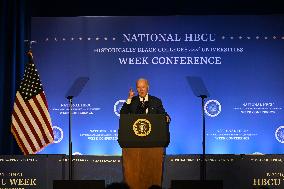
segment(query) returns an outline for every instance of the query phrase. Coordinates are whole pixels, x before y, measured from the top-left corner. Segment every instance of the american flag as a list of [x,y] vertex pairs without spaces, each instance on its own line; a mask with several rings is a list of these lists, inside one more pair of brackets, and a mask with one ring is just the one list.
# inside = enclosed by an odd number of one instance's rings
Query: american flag
[[24,74],[22,81],[21,81],[19,89],[16,94],[12,116],[11,132],[12,132],[19,146],[24,154],[34,154],[41,150],[49,144],[54,141],[54,136],[52,128],[51,120],[49,112],[46,98],[39,76],[38,72],[35,65],[33,61],[32,53],[28,51],[28,58],[29,60],[25,67]]

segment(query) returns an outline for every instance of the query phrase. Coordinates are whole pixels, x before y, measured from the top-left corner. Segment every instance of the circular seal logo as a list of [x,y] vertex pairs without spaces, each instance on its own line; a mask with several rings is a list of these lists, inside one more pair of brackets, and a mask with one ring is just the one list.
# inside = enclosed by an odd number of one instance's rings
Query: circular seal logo
[[204,110],[207,115],[211,117],[216,117],[221,111],[221,104],[216,100],[209,100],[205,103],[204,108]]
[[127,100],[120,100],[116,101],[116,103],[114,105],[114,113],[119,117],[120,117],[120,113],[119,113],[123,105],[126,101]]
[[281,126],[277,128],[275,132],[275,138],[279,141],[277,142],[284,143],[284,126]]
[[53,126],[52,129],[53,129],[54,139],[54,143],[58,143],[62,141],[61,140],[63,139],[63,131],[60,127],[56,126]]
[[145,119],[138,119],[138,121],[137,119],[133,125],[133,130],[136,135],[141,137],[149,135],[151,131],[151,124],[149,120]]

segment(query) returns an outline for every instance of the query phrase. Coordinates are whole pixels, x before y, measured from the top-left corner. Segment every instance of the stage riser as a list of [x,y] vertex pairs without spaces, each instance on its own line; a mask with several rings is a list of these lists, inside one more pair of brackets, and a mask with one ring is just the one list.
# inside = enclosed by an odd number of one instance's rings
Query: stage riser
[[[223,189],[245,189],[260,188],[261,185],[267,186],[271,189],[284,189],[284,155],[207,155],[207,180],[223,180]],[[68,156],[62,155],[37,155],[33,156],[0,156],[0,187],[11,188],[40,189],[53,189],[53,180],[61,180],[68,179]],[[105,180],[106,184],[123,181],[121,156],[76,156],[74,159],[74,172],[73,176],[74,180]],[[174,155],[176,156],[167,155],[164,160],[163,179],[163,188],[169,188],[172,180],[198,180],[200,175],[199,170],[200,161],[198,155]]]

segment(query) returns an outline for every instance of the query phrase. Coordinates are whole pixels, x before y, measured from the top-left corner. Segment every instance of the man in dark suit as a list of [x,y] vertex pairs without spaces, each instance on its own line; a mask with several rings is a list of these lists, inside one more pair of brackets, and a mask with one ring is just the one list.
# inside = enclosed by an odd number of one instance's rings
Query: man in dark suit
[[152,96],[148,94],[149,88],[149,84],[147,80],[143,78],[141,78],[136,81],[136,86],[138,94],[139,95],[135,96],[135,93],[132,88],[129,91],[128,99],[127,100],[123,105],[120,111],[120,114],[165,114],[167,123],[171,122],[170,121],[170,117],[166,112],[160,99],[154,96]]
[[[164,147],[156,146],[158,147],[149,147],[145,148],[141,147],[135,148],[123,148],[122,152],[124,180],[131,188],[140,189],[144,189],[148,188],[152,185],[162,185],[162,178],[163,158],[166,153]],[[138,94],[136,97],[133,89],[130,89],[127,101],[123,105],[120,111],[120,114],[164,114],[166,120],[169,125],[170,119],[163,106],[162,102],[159,98],[152,96],[148,94],[149,89],[149,85],[146,79],[141,78],[136,81],[136,86]]]

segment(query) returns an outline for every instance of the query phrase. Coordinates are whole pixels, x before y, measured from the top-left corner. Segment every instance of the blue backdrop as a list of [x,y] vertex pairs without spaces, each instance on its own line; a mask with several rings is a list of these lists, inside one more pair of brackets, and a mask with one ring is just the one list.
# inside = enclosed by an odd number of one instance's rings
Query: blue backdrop
[[39,153],[68,153],[68,102],[65,96],[75,79],[81,76],[86,76],[90,79],[78,97],[74,98],[74,112],[72,125],[73,151],[77,154],[119,155],[122,151],[117,142],[117,135],[119,116],[118,112],[128,95],[128,91],[131,87],[135,89],[135,80],[141,77],[147,78],[150,83],[150,94],[161,98],[165,108],[172,119],[170,126],[171,141],[166,154],[191,154],[202,153],[202,119],[201,100],[194,95],[186,79],[187,76],[198,76],[202,78],[210,94],[205,102],[206,122],[206,153],[213,154],[224,154],[283,153],[284,131],[283,112],[284,100],[284,16],[160,16],[158,17],[101,17],[33,18],[32,25],[32,39],[38,42],[33,46],[34,58],[38,68],[47,97],[56,139],[54,144],[50,145]]

